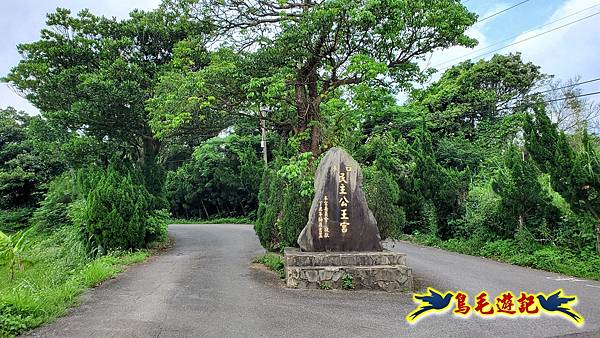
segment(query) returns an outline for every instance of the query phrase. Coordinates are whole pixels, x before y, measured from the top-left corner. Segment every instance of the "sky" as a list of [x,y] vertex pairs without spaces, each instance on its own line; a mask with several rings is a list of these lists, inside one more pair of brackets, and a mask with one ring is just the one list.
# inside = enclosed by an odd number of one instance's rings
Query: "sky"
[[[561,79],[566,79],[580,76],[582,81],[600,77],[600,0],[529,0],[502,13],[481,21],[468,30],[468,35],[479,40],[479,45],[472,49],[461,48],[457,47],[435,52],[428,58],[428,64],[443,71],[447,67],[467,59],[489,58],[494,54],[490,52],[508,45],[513,45],[495,52],[504,54],[518,51],[522,53],[523,59],[541,66],[544,73],[552,74]],[[157,7],[161,0],[22,0],[18,1],[2,0],[0,4],[0,76],[4,76],[21,60],[15,45],[38,40],[41,29],[45,27],[46,14],[54,11],[57,7],[68,8],[75,12],[87,7],[94,14],[120,18],[126,18],[129,12],[135,9],[149,10]],[[481,19],[520,3],[524,0],[466,0],[462,2]],[[4,83],[0,83],[0,108],[10,106],[31,114],[37,114],[38,110]],[[600,91],[600,81],[581,86],[584,93]],[[597,95],[594,100],[600,101]]]

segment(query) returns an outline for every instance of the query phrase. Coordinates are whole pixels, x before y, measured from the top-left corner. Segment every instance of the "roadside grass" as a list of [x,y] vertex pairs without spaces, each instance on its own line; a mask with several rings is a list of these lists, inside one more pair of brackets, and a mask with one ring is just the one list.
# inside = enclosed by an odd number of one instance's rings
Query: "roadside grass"
[[72,229],[64,228],[51,235],[39,234],[31,238],[32,244],[27,257],[31,264],[17,271],[13,280],[7,267],[0,267],[0,337],[12,337],[52,320],[65,313],[68,308],[78,303],[79,295],[83,293],[87,288],[96,286],[124,270],[126,266],[144,261],[150,255],[147,250],[131,252],[116,252],[94,259],[87,258],[86,249]]
[[282,279],[285,277],[284,266],[284,262],[282,256],[278,254],[274,253],[266,253],[265,255],[258,257],[254,258],[252,262],[262,264],[269,269],[275,272],[280,279]]
[[551,245],[543,245],[538,243],[524,242],[517,239],[511,240],[505,240],[485,241],[474,238],[470,239],[452,239],[444,241],[434,236],[422,234],[415,235],[403,235],[401,239],[418,244],[435,247],[463,254],[484,257],[507,263],[553,272],[575,277],[585,278],[593,280],[600,280],[600,256],[591,249],[578,252]]
[[204,219],[189,219],[173,218],[169,219],[168,223],[171,224],[253,224],[254,220],[253,222],[250,218],[244,217],[224,217],[226,218]]

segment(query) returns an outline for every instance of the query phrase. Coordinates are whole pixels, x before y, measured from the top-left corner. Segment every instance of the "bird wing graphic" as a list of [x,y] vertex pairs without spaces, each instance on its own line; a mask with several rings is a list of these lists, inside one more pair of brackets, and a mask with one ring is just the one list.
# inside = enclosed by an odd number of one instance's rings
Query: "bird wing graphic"
[[579,315],[573,311],[571,310],[573,309],[562,307],[558,307],[557,310],[567,315],[577,322],[579,322],[581,319],[580,315]]
[[575,323],[580,324],[583,322],[583,318],[578,314],[569,306],[567,304],[577,300],[577,296],[569,296],[561,297],[562,292],[561,288],[546,298],[543,294],[538,295],[537,297],[541,306],[545,311],[552,312],[560,312],[570,317]]
[[447,307],[450,302],[452,294],[453,293],[449,292],[445,295],[451,297],[443,297],[441,293],[436,290],[432,288],[428,288],[428,294],[413,295],[415,301],[420,301],[420,306],[407,316],[408,321],[411,322],[415,321],[418,317],[427,312],[433,310],[442,310]]
[[547,300],[553,304],[559,304],[557,305],[568,303],[572,301],[576,300],[576,297],[561,297],[562,290],[557,290],[557,291],[548,297]]
[[415,320],[418,316],[425,312],[430,311],[428,310],[432,310],[435,308],[432,306],[426,306],[419,309],[419,310],[409,315],[411,320]]
[[428,288],[428,290],[429,294],[427,294],[415,295],[414,298],[433,305],[437,300],[441,298],[441,294],[439,293],[435,290],[431,288]]

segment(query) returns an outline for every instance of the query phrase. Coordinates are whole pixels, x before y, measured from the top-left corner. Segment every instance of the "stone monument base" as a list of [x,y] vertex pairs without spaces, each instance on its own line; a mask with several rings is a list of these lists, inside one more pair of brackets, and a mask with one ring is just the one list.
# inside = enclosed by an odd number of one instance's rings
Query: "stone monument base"
[[286,286],[291,288],[306,289],[342,289],[344,276],[350,275],[355,289],[364,289],[379,290],[391,292],[396,291],[413,291],[413,285],[412,270],[406,266],[406,254],[388,251],[370,252],[303,252],[296,248],[286,248],[284,252]]

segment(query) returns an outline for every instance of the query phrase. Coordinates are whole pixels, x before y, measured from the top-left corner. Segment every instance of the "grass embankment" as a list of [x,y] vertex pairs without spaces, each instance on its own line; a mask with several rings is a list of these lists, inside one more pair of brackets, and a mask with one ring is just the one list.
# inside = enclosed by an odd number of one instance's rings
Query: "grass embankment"
[[185,219],[175,218],[169,219],[169,224],[253,224],[253,221],[248,218],[244,217],[229,217],[225,218],[205,219]]
[[24,332],[52,320],[65,313],[66,309],[78,303],[78,296],[88,288],[93,287],[123,271],[126,266],[143,261],[151,254],[146,250],[131,252],[114,252],[108,255],[93,259],[88,258],[87,251],[78,234],[71,229],[63,228],[50,235],[42,234],[34,235],[29,239],[33,245],[23,254],[27,262],[22,269],[17,269],[13,279],[7,266],[0,267],[0,337],[10,337]]
[[417,235],[404,235],[401,239],[418,244],[435,247],[459,253],[488,258],[512,264],[554,272],[571,276],[596,280],[600,280],[600,256],[591,249],[578,252],[574,252],[566,248],[516,240],[505,240],[485,241],[474,239],[451,239],[445,241],[433,236],[421,234]]
[[275,272],[279,278],[283,279],[285,277],[284,266],[284,262],[282,256],[278,254],[274,253],[266,253],[265,255],[258,257],[254,258],[252,262],[262,264],[269,269]]

